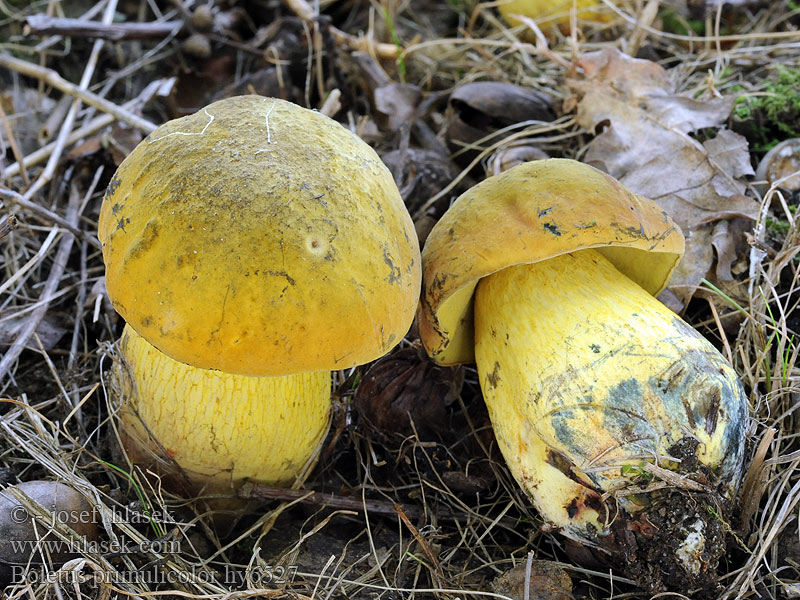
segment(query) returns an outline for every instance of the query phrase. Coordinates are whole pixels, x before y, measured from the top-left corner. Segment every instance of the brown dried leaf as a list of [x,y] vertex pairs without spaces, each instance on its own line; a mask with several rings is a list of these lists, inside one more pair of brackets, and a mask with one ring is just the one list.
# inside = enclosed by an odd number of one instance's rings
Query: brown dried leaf
[[396,131],[405,123],[412,121],[416,118],[417,109],[423,97],[420,88],[414,85],[393,82],[375,89],[374,94],[375,109],[386,117],[388,128],[392,131]]
[[720,168],[723,172],[732,174],[734,177],[751,176],[755,174],[749,159],[749,150],[746,138],[728,129],[721,129],[714,138],[707,140],[703,144],[708,153],[710,160]]
[[[720,127],[729,114],[736,98],[725,98],[703,101],[675,94],[668,72],[651,61],[631,58],[612,49],[586,54],[580,62],[584,70],[584,79],[570,81],[569,85],[578,97],[577,118],[579,124],[588,129],[603,129],[588,145],[584,160],[614,176],[630,189],[657,202],[680,226],[687,238],[686,254],[670,281],[668,295],[678,309],[691,298],[700,282],[707,275],[713,264],[712,223],[736,217],[756,219],[759,204],[744,195],[746,184],[738,178],[752,173],[746,139],[733,132],[720,128],[716,137],[702,144],[688,134],[698,129]],[[727,252],[719,254],[719,259],[729,263],[719,265],[718,272],[728,275],[733,258]]]
[[551,122],[555,117],[552,107],[552,100],[546,95],[534,89],[526,88],[503,82],[484,81],[468,83],[457,88],[450,97],[450,104],[452,116],[447,135],[450,141],[469,144],[510,125],[531,120]]

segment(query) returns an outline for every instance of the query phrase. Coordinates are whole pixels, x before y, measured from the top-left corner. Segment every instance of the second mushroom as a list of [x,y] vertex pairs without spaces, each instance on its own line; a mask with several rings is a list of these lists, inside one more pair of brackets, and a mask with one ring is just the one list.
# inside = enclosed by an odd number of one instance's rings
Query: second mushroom
[[[734,495],[741,475],[747,400],[734,371],[712,344],[653,297],[664,288],[683,251],[684,237],[671,219],[654,202],[633,194],[609,176],[572,160],[554,159],[526,163],[480,183],[460,196],[430,233],[423,251],[423,292],[420,310],[420,334],[428,353],[439,364],[477,363],[480,382],[499,447],[511,471],[546,521],[596,557],[613,562],[652,590],[712,584],[717,561],[723,551],[721,515]],[[672,513],[672,524],[656,527],[660,511]],[[712,508],[678,514],[673,507],[707,506]]]

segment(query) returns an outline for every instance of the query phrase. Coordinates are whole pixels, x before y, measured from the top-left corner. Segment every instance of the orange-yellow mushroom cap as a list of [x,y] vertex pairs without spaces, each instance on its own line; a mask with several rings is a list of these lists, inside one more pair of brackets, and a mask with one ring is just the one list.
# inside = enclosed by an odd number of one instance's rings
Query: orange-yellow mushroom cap
[[410,327],[419,293],[420,259],[414,227],[390,173],[373,150],[357,136],[330,118],[279,99],[242,95],[217,102],[192,115],[161,125],[122,162],[110,185],[101,210],[98,233],[103,248],[108,293],[117,311],[140,335],[171,358],[197,367],[258,376],[344,368],[374,360],[400,341]]
[[548,159],[523,164],[481,182],[459,197],[432,230],[423,249],[423,288],[419,311],[420,336],[428,353],[437,363],[448,365],[474,361],[473,294],[480,279],[510,266],[537,262],[573,251],[591,248],[597,249],[620,271],[654,296],[662,291],[683,253],[685,240],[678,227],[666,213],[652,201],[631,192],[611,177],[583,163],[566,159]]

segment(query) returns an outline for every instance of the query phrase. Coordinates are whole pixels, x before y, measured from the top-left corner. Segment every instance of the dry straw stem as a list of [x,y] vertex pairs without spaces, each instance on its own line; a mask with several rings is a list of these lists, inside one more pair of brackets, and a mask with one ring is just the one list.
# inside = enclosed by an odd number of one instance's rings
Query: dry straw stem
[[12,57],[6,54],[0,53],[0,65],[9,69],[45,82],[66,94],[77,97],[88,105],[113,116],[117,119],[139,129],[146,134],[153,132],[157,125],[122,108],[113,103],[86,90],[81,89],[63,78],[54,70]]
[[[46,166],[33,185],[28,188],[24,195],[26,199],[30,198],[46,185],[52,178],[66,143],[68,135],[72,129],[77,113],[80,107],[80,102],[76,97],[71,104],[59,132],[54,150],[48,161]],[[76,91],[81,92],[87,91],[95,70],[100,51],[103,45],[103,40],[96,40]],[[112,21],[117,4],[117,0],[108,0],[102,22],[108,23]]]
[[[50,303],[65,271],[74,240],[74,236],[70,233],[65,233],[53,262],[52,268],[39,297],[39,302],[31,313],[22,329],[11,346],[5,353],[0,361],[0,381],[4,380],[46,313]],[[73,227],[77,226],[79,202],[80,197],[75,188],[73,188],[67,210],[67,222]]]
[[[394,59],[398,57],[398,49],[396,45],[392,44],[376,42],[370,39],[357,37],[344,32],[335,27],[331,26],[330,31],[338,43],[341,43],[353,50],[361,50],[385,59]],[[304,0],[284,0],[287,6],[300,18],[307,23],[312,24],[317,16],[313,8]]]
[[[714,43],[721,52],[721,43],[763,40],[800,39],[800,31],[768,32],[756,32],[745,34],[736,34],[722,35],[718,34],[707,36],[675,34],[659,30],[643,23],[640,25],[636,16],[629,15],[609,0],[601,0],[606,6],[633,27],[639,26],[652,36],[669,40],[699,43]],[[721,15],[721,10],[724,2],[715,3],[717,8],[717,15]],[[719,16],[716,17],[717,31],[719,30]]]
[[8,189],[0,188],[0,197],[4,197],[12,203],[39,216],[55,225],[57,225],[75,235],[83,238],[96,248],[101,249],[99,241],[93,236],[81,230],[67,219],[63,218],[44,207],[34,202],[28,200],[18,193]]
[[0,239],[1,239],[8,235],[12,231],[18,227],[18,223],[15,215],[11,214],[3,218],[3,219],[0,223]]
[[[8,122],[6,114],[1,105],[0,106],[0,121],[2,122],[2,126],[11,147],[14,156],[18,162],[22,162],[22,155],[12,130]],[[24,184],[26,187],[31,184],[26,170],[23,169],[21,172]]]
[[[153,97],[158,96],[164,97],[170,94],[177,81],[175,77],[152,80],[137,97],[121,106],[126,111],[134,111],[148,103]],[[103,114],[93,119],[85,125],[71,132],[65,141],[67,146],[94,134],[118,120],[113,114]],[[37,165],[48,158],[56,148],[56,142],[48,144],[24,157],[22,163],[25,168]],[[20,163],[18,162],[10,165],[3,170],[2,175],[4,179],[20,174]]]
[[151,23],[98,23],[84,19],[68,18],[60,18],[44,15],[35,15],[26,18],[26,34],[55,34],[69,36],[97,38],[114,41],[151,38],[161,38],[177,32],[184,24],[180,21],[157,22]]

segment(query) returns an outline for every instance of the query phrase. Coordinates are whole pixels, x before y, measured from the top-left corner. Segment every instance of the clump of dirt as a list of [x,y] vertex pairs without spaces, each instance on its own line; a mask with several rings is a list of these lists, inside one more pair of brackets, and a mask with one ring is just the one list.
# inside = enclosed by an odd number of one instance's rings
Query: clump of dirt
[[725,549],[724,539],[725,533],[724,525],[719,513],[719,500],[712,494],[687,493],[681,490],[674,490],[639,517],[639,521],[648,521],[654,528],[650,536],[641,531],[637,533],[638,553],[642,563],[651,566],[646,572],[637,573],[637,581],[649,590],[697,590],[692,597],[705,598],[718,598],[719,586],[717,568]]
[[673,482],[658,489],[658,482],[649,477],[645,495],[647,506],[632,516],[618,519],[612,526],[615,547],[612,551],[612,561],[624,565],[625,574],[635,580],[645,589],[654,593],[670,590],[691,591],[693,598],[715,598],[719,596],[720,588],[717,569],[725,551],[725,539],[727,516],[730,512],[730,503],[721,491],[722,487],[712,472],[697,459],[698,441],[685,437],[668,450],[668,455],[681,461],[675,472],[686,486]]

